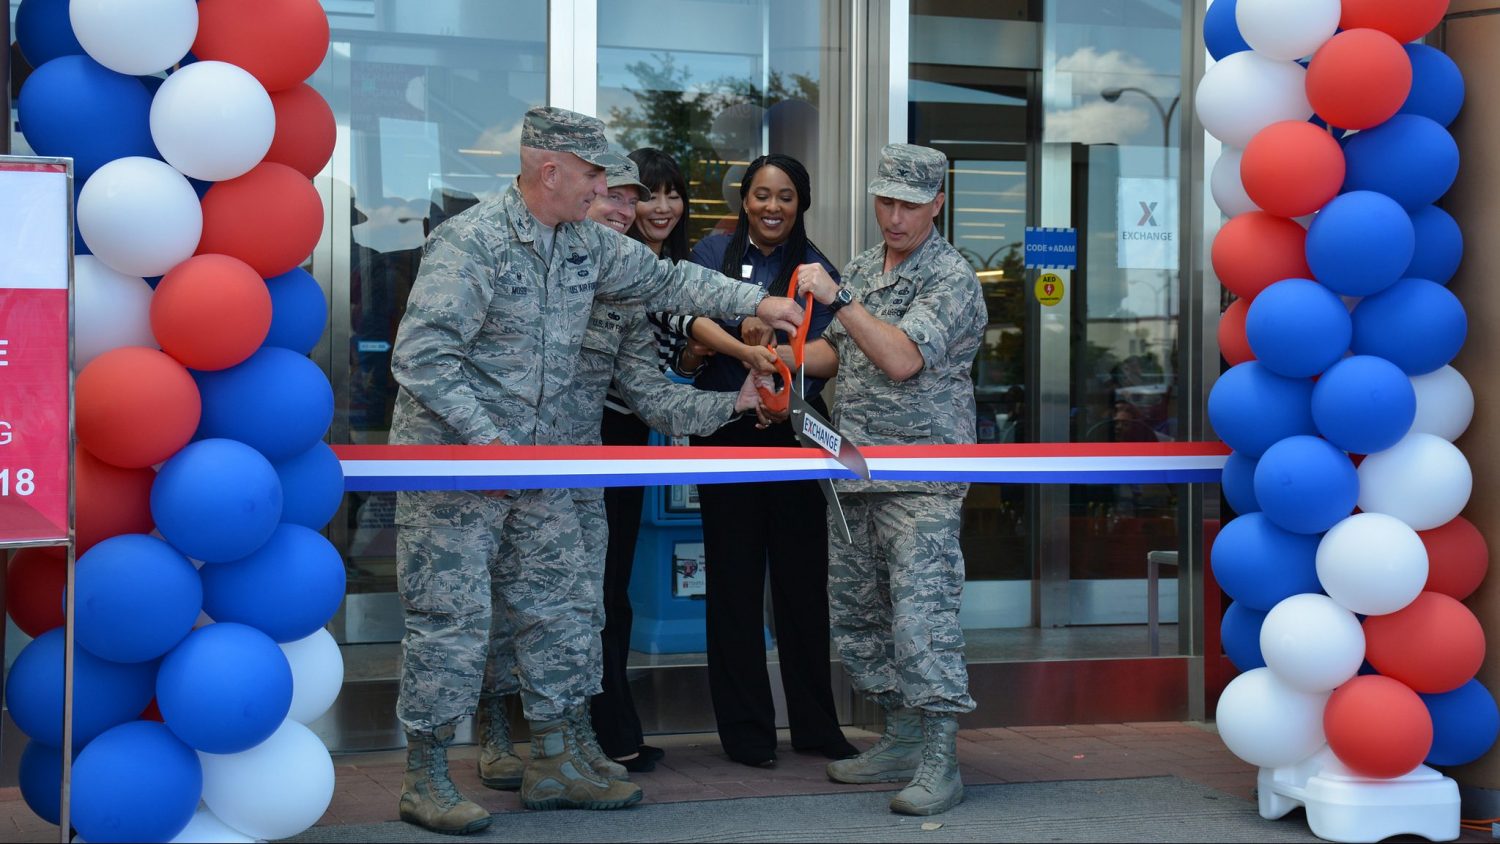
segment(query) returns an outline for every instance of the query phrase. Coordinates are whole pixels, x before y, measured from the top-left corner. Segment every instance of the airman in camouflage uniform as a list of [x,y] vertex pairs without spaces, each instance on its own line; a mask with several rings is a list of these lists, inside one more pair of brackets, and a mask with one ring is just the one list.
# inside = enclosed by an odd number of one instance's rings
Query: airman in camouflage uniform
[[[564,417],[574,424],[560,444],[599,445],[606,390],[614,382],[630,409],[650,427],[674,436],[707,435],[757,404],[757,395],[752,382],[738,394],[698,391],[691,384],[675,382],[662,373],[655,332],[642,309],[595,302],[583,340],[580,364]],[[480,705],[481,725],[480,778],[490,788],[514,788],[520,785],[521,765],[511,750],[501,697],[520,691],[508,614],[496,612],[492,621],[489,653]],[[570,493],[578,510],[588,562],[587,576],[577,582],[587,590],[579,599],[590,602],[592,636],[588,674],[595,682],[588,695],[598,694],[602,670],[599,634],[604,626],[603,582],[608,529],[602,488],[573,488]],[[611,761],[598,747],[586,709],[575,714],[573,725],[594,769],[603,775],[619,779],[626,777],[625,768]],[[626,159],[624,164],[607,167],[607,187],[637,186],[643,189],[635,162]],[[493,605],[503,605],[503,596],[494,595]]]
[[[850,544],[830,529],[830,608],[834,640],[856,687],[887,708],[886,734],[861,756],[828,765],[830,778],[847,782],[912,781],[891,803],[896,812],[934,815],[963,799],[956,761],[956,713],[971,711],[959,613],[965,567],[959,543],[960,515],[966,484],[851,480],[837,482],[853,539]],[[844,270],[842,288],[817,266],[800,268],[798,290],[836,308],[836,319],[819,342],[807,346],[808,375],[839,374],[833,423],[847,439],[862,445],[975,443],[975,402],[970,372],[988,316],[975,271],[932,225],[943,204],[948,159],[939,151],[914,145],[888,144],[870,188],[884,242],[854,258]]]
[[[396,338],[391,367],[399,386],[390,438],[391,444],[544,444],[561,442],[572,433],[571,404],[587,322],[596,300],[728,317],[756,313],[782,326],[801,320],[796,304],[690,264],[659,261],[645,246],[584,219],[590,200],[605,191],[604,166],[625,159],[609,150],[599,120],[557,108],[529,110],[523,123],[520,177],[506,193],[447,220],[431,234]],[[573,762],[579,746],[566,721],[598,683],[589,673],[592,606],[582,600],[588,565],[580,520],[569,490],[401,492],[396,510],[398,582],[406,620],[398,714],[407,732],[410,757],[399,808],[403,819],[443,832],[473,832],[489,823],[488,813],[456,792],[447,773],[446,750],[458,721],[474,712],[482,680],[491,615],[491,579],[512,619],[524,710],[533,727],[533,755],[521,796],[528,807],[616,808],[639,801],[640,790],[596,779]]]

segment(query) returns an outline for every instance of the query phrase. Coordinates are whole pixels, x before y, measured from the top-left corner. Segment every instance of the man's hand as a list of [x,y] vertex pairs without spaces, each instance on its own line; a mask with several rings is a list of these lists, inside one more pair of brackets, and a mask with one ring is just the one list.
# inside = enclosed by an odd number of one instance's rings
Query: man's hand
[[833,301],[837,293],[839,286],[828,273],[825,267],[819,263],[801,264],[796,270],[797,294],[799,299],[811,292],[815,301],[827,305]]
[[[757,390],[755,407],[757,419],[756,427],[762,429],[766,428],[775,423],[785,421],[789,416],[789,410],[781,413],[775,413],[766,408],[760,400]],[[769,392],[775,392],[775,382],[773,376],[757,373],[752,373],[747,380],[747,383],[753,382],[757,387],[762,388]]]
[[747,317],[740,324],[740,340],[745,344],[757,346],[765,346],[775,342],[775,331],[763,321],[757,317]]
[[795,300],[784,297],[767,296],[757,305],[756,316],[776,329],[794,333],[805,317],[801,307]]
[[760,403],[759,396],[756,387],[756,375],[752,373],[747,375],[736,397],[734,409],[737,414],[758,408]]

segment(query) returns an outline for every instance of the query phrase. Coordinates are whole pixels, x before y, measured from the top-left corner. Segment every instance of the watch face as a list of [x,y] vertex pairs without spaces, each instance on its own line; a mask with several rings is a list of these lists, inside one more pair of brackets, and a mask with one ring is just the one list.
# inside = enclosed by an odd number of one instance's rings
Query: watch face
[[842,287],[837,291],[836,297],[836,301],[842,304],[848,304],[852,302],[852,293],[848,288]]

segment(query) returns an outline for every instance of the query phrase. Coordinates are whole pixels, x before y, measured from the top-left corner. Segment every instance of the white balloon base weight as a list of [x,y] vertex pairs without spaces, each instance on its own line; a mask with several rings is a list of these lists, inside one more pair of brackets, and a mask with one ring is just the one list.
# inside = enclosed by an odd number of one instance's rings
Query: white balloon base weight
[[1257,785],[1260,816],[1274,820],[1303,805],[1312,834],[1326,840],[1337,842],[1376,842],[1394,835],[1413,834],[1434,841],[1452,841],[1460,836],[1460,798],[1455,781],[1424,765],[1403,776],[1392,779],[1371,779],[1351,772],[1326,748],[1299,764],[1274,769],[1260,768]]

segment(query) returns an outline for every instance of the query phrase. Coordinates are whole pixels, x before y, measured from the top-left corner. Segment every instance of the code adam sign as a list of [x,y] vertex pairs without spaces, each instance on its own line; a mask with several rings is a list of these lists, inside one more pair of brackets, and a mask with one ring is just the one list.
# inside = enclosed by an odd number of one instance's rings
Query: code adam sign
[[69,539],[70,393],[69,300],[71,254],[70,207],[72,197],[70,167],[66,161],[0,157],[0,544],[50,543]]

